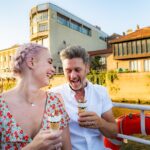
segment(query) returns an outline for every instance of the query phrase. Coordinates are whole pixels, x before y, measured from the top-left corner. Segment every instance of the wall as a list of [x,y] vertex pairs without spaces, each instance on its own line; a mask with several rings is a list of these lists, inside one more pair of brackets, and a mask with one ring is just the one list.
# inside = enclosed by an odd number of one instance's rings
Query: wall
[[122,73],[118,74],[118,76],[119,79],[113,82],[115,83],[111,84],[110,82],[108,88],[112,99],[115,100],[125,100],[142,101],[140,100],[146,101],[150,101],[150,73]]
[[[92,31],[92,36],[89,36],[79,32],[79,31],[74,30],[68,27],[58,23],[57,20],[57,15],[55,11],[51,10],[50,11],[50,16],[54,16],[50,18],[50,27],[49,25],[50,30],[49,32],[50,38],[50,47],[54,61],[54,64],[58,65],[56,66],[61,66],[61,63],[58,58],[59,55],[58,54],[59,51],[69,45],[79,45],[83,47],[87,50],[91,50],[104,49],[107,47],[107,43],[99,38],[99,33],[93,30]],[[65,45],[64,43],[65,40]]]
[[[143,102],[149,101],[150,103],[150,73],[121,73],[119,74],[118,75],[119,80],[115,80],[113,84],[109,82],[108,83],[108,89],[111,96],[112,100],[123,101],[123,100],[130,101],[138,102],[145,101]],[[58,85],[66,82],[65,78],[63,76],[57,77],[59,76],[55,77],[54,78],[51,82],[53,87]]]

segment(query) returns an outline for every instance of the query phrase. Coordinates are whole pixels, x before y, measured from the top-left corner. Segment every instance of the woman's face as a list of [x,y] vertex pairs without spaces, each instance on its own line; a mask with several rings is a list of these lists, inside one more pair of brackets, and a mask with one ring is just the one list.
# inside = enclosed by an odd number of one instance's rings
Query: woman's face
[[36,84],[39,84],[37,85],[41,87],[48,86],[49,84],[49,79],[54,75],[55,71],[55,70],[52,64],[52,58],[50,52],[49,53],[48,49],[45,49],[41,50],[41,51],[36,58],[34,63],[35,65],[34,64],[33,73],[32,71],[33,76],[32,77],[34,81],[35,79]]

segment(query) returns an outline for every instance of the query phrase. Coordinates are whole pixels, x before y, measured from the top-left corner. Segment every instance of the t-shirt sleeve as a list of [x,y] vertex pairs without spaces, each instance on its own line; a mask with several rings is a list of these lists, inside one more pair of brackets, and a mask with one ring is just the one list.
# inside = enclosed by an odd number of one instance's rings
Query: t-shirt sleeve
[[61,102],[63,101],[62,98],[59,97],[61,97],[59,93],[59,95],[55,93],[50,92],[48,93],[49,97],[48,95],[48,100],[47,105],[48,103],[47,110],[49,116],[56,111],[60,114],[58,115],[61,115],[60,125],[60,129],[62,129],[68,126],[69,121],[70,119],[66,111],[63,103]]
[[68,126],[68,124],[70,119],[66,111],[64,106],[61,102],[60,100],[60,104],[59,102],[58,107],[60,108],[59,112],[60,110],[61,116],[60,129],[62,129]]

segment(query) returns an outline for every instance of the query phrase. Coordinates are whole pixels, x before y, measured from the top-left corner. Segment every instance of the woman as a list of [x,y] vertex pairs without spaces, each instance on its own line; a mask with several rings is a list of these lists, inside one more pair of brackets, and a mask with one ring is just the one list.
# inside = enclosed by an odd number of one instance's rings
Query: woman
[[[29,43],[30,44],[25,44],[19,47],[14,60],[13,72],[20,77],[20,80],[16,87],[4,93],[0,97],[0,141],[1,145],[0,149],[21,150],[45,150],[60,149],[71,150],[70,137],[68,126],[69,117],[63,107],[58,96],[53,93],[47,93],[40,88],[47,86],[49,84],[49,80],[53,75],[55,71],[52,64],[52,59],[48,49],[42,46],[37,44]],[[61,114],[60,126],[60,130],[52,131],[50,127],[49,117],[54,114],[57,109],[57,113]]]

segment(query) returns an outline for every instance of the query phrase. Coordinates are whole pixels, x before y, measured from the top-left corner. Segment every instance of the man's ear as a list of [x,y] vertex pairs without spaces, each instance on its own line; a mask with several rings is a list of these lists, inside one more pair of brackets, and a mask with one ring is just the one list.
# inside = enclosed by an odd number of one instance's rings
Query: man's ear
[[28,57],[26,60],[27,67],[30,69],[33,69],[34,65],[34,58],[32,57]]

